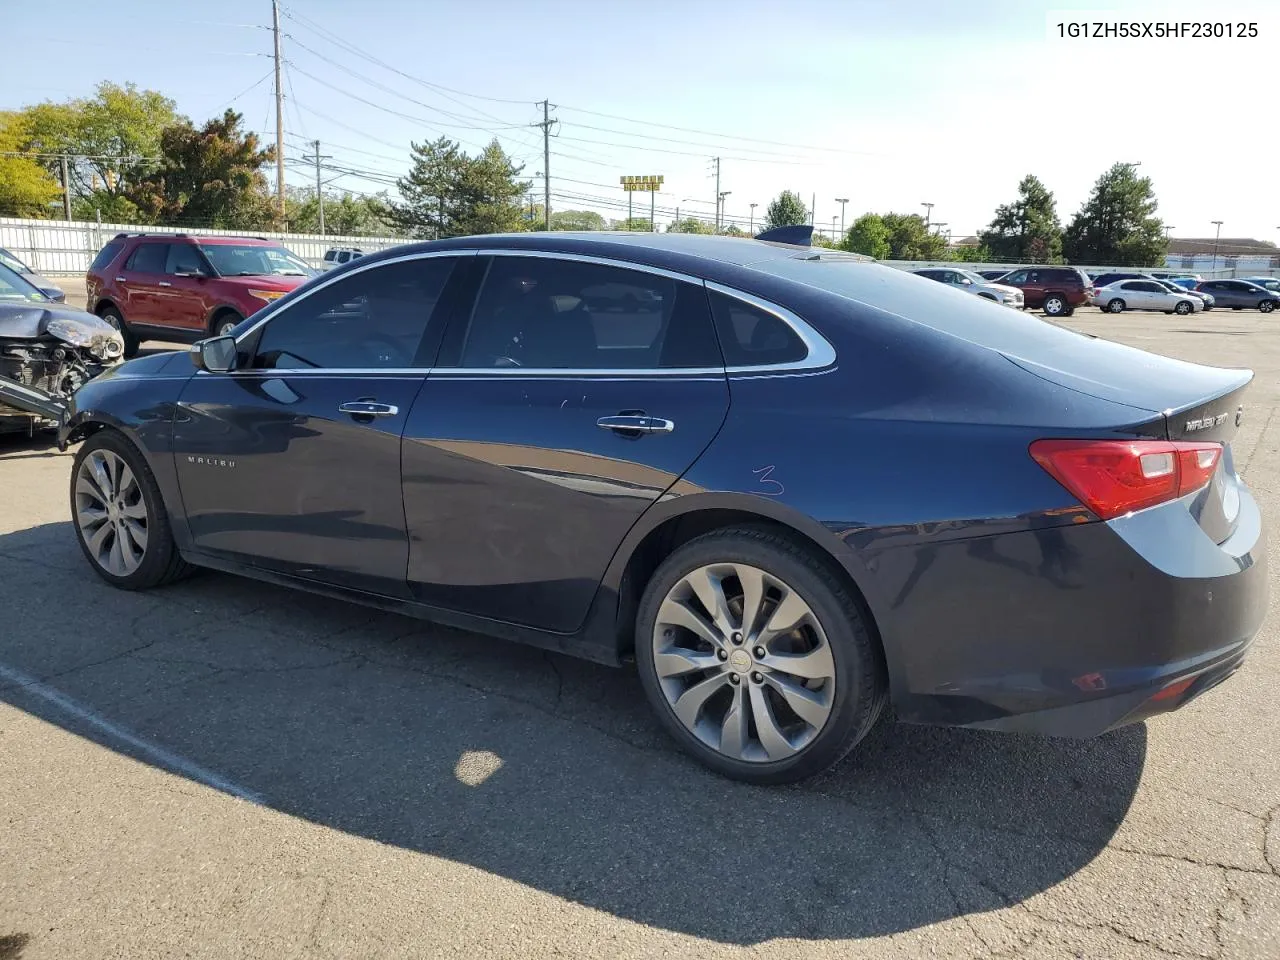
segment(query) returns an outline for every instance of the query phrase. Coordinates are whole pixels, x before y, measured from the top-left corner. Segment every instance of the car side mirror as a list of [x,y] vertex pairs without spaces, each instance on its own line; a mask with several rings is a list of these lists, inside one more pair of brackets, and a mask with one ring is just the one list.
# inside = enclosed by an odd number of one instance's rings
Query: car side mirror
[[973,281],[967,278],[963,278],[961,281],[961,285],[973,285]]
[[212,373],[226,373],[234,369],[237,357],[237,346],[235,338],[230,336],[219,336],[198,341],[190,347],[190,354],[193,364],[197,369]]

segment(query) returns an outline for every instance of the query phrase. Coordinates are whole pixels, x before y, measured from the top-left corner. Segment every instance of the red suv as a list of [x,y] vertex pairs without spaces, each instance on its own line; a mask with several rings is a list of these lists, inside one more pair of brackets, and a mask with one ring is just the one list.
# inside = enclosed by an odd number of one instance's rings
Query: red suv
[[1069,317],[1075,308],[1089,303],[1095,292],[1093,285],[1085,273],[1076,267],[1051,266],[1045,267],[1019,268],[999,278],[996,282],[1021,289],[1024,295],[1025,307],[1029,309],[1041,308],[1046,315],[1053,317]]
[[135,354],[144,340],[193,341],[226,332],[269,302],[284,296],[317,272],[290,251],[267,239],[246,237],[204,237],[181,234],[120,234],[107,243],[92,262],[86,277],[87,309],[117,327],[123,334],[126,358]]

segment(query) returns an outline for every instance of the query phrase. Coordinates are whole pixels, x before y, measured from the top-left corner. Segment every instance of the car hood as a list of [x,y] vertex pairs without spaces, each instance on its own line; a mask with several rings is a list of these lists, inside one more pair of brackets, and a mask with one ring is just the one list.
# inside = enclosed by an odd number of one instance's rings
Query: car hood
[[263,276],[230,276],[218,278],[220,283],[228,284],[246,289],[261,289],[277,291],[284,293],[290,292],[312,278],[308,277],[265,275]]
[[56,319],[68,319],[93,329],[95,334],[112,335],[116,330],[100,318],[81,310],[60,304],[29,301],[0,301],[0,338],[23,339],[36,339],[45,335],[49,324]]
[[1020,288],[1004,284],[989,281],[982,285],[982,289],[995,293],[1000,293],[1005,295],[1022,293]]

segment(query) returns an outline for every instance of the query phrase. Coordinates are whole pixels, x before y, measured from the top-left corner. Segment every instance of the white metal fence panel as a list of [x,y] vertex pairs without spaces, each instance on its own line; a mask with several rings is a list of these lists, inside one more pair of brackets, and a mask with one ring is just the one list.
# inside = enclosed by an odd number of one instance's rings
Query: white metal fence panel
[[41,274],[83,274],[101,247],[117,233],[142,231],[167,234],[194,233],[211,236],[255,236],[275,240],[314,266],[319,266],[326,251],[331,247],[358,247],[368,253],[405,243],[404,238],[278,233],[237,230],[166,227],[140,227],[136,225],[99,223],[91,221],[36,220],[0,217],[0,245]]

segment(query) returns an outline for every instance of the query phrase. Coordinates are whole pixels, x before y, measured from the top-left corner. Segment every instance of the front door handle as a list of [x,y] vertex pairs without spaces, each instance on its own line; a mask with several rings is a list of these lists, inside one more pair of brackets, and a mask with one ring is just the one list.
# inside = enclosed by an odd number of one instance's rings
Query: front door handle
[[398,414],[398,407],[394,405],[361,400],[342,403],[337,410],[341,413],[356,417],[365,418],[394,416]]
[[159,281],[156,286],[163,287],[171,287],[173,283],[165,281]]
[[675,428],[675,424],[671,420],[643,415],[618,415],[601,417],[596,421],[599,428],[617,431],[627,434],[671,433]]
[[115,282],[120,283],[126,283],[126,278],[122,276],[115,277]]

